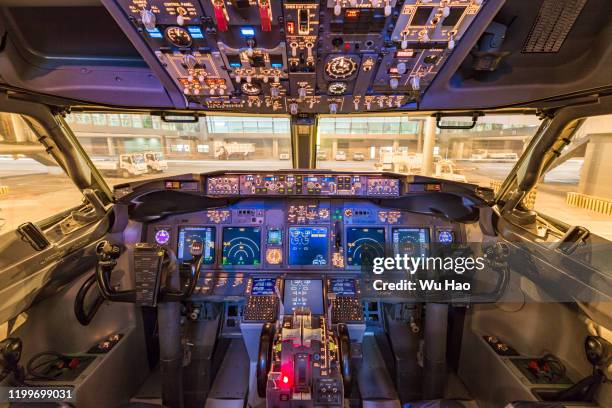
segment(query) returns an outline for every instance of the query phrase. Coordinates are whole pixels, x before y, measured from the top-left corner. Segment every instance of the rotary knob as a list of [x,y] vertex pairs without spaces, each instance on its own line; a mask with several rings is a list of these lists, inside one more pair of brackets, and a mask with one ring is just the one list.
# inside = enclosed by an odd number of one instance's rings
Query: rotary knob
[[392,89],[396,89],[398,87],[399,83],[398,79],[393,77],[394,78],[390,78],[389,83],[390,88]]
[[406,64],[407,63],[401,62],[397,64],[397,70],[398,74],[402,75],[406,73],[407,69]]

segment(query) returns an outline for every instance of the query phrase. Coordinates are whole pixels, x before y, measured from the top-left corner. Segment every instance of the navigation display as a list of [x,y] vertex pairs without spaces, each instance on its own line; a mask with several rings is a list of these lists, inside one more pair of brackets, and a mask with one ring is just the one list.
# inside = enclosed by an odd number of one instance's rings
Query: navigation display
[[301,279],[299,280],[290,279],[285,280],[284,301],[285,314],[290,314],[294,312],[294,310],[301,307],[309,309],[313,315],[321,315],[324,313],[323,302],[322,280]]
[[198,241],[203,244],[202,263],[205,264],[213,264],[215,259],[215,227],[193,226],[180,226],[178,234],[177,256],[178,262],[189,262],[193,258],[190,252],[190,248],[193,241]]
[[256,296],[263,296],[272,295],[275,293],[275,289],[276,279],[274,278],[253,278],[252,282],[252,286],[251,295]]
[[223,236],[222,265],[233,265],[252,266],[261,264],[261,227],[223,227]]
[[392,232],[393,249],[394,255],[405,255],[418,257],[421,256],[427,256],[428,252],[429,236],[429,230],[425,228],[394,228]]
[[325,227],[289,227],[289,265],[304,266],[320,266],[328,264],[328,229]]
[[385,232],[384,228],[373,228],[353,227],[347,229],[347,265],[352,266],[371,265],[374,258],[385,256]]
[[355,281],[354,279],[344,278],[331,278],[329,282],[328,292],[331,293],[342,296],[353,296],[356,294]]

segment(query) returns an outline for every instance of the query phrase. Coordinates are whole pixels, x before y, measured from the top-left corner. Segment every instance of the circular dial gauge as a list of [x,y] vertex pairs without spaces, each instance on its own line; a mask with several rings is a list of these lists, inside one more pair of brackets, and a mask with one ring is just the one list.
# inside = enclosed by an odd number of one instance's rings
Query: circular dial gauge
[[328,61],[325,68],[328,76],[335,79],[345,79],[349,77],[355,73],[357,69],[357,61],[351,57],[347,56],[338,56],[333,58]]
[[260,94],[262,90],[261,85],[251,82],[252,83],[250,83],[246,82],[242,83],[241,88],[242,92],[247,95],[255,96]]
[[447,230],[443,230],[438,232],[438,242],[448,244],[453,243],[454,239],[453,233]]
[[333,82],[329,84],[328,89],[329,94],[336,95],[342,95],[346,92],[347,88],[347,84],[344,82]]
[[181,27],[174,26],[172,27],[168,27],[165,32],[166,37],[169,42],[173,45],[177,47],[189,47],[192,43],[192,38],[188,31]]
[[267,263],[273,265],[277,265],[281,263],[282,259],[282,253],[280,248],[268,248],[266,254],[266,259]]
[[160,229],[156,231],[155,235],[155,239],[156,243],[160,245],[164,245],[168,243],[170,236],[169,231],[165,229]]

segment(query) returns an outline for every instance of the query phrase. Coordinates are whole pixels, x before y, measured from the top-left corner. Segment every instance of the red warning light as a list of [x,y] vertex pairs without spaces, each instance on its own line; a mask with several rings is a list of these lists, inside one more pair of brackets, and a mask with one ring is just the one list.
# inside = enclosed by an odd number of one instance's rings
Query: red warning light
[[293,386],[294,376],[294,367],[292,361],[285,361],[281,363],[281,368],[280,372],[281,376],[280,379],[282,383],[281,385],[283,389],[288,389]]

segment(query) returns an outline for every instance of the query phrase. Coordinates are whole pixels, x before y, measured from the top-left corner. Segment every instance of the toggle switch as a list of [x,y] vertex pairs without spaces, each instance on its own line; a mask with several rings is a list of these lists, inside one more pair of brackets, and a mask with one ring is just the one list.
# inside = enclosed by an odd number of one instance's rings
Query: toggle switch
[[142,9],[140,13],[142,23],[146,29],[151,30],[155,28],[156,26],[156,17],[154,13],[150,10],[144,9]]

